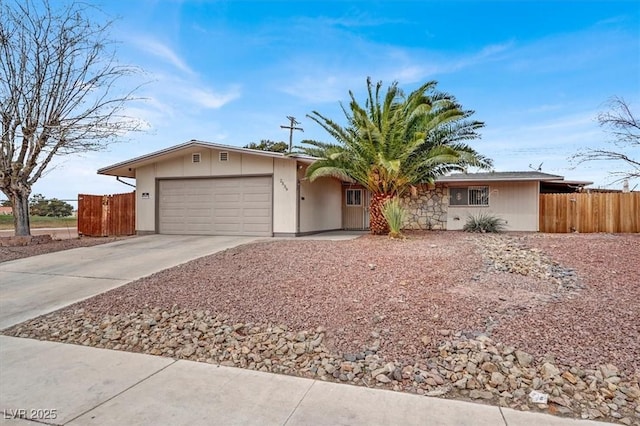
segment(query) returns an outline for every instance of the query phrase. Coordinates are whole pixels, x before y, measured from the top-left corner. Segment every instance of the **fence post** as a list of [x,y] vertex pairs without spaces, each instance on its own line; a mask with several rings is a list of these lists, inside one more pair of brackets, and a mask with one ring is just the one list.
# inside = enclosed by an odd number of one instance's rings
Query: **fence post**
[[105,237],[108,236],[108,230],[107,228],[109,212],[108,213],[109,207],[109,196],[105,194],[102,198],[102,203],[101,226],[100,228],[101,232],[101,236]]

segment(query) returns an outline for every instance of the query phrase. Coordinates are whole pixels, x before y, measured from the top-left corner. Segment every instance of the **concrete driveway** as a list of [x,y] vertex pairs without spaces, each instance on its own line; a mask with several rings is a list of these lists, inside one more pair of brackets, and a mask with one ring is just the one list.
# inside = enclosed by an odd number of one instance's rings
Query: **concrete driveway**
[[180,264],[199,257],[258,240],[257,237],[189,236],[152,235],[123,240],[97,246],[80,248],[0,263],[0,330],[4,328],[52,311],[120,286],[137,279]]

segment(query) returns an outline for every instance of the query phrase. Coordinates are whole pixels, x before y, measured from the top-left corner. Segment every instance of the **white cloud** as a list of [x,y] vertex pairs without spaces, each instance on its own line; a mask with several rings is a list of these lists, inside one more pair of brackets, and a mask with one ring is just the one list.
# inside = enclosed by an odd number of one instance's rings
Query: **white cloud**
[[134,44],[140,49],[161,59],[189,75],[195,75],[194,71],[190,68],[184,60],[177,55],[172,49],[158,41],[147,37],[136,37],[131,39]]
[[330,102],[347,101],[349,87],[350,88],[363,86],[366,76],[361,74],[336,71],[329,73],[319,71],[312,74],[307,74],[285,84],[279,88],[283,92],[308,102],[319,103]]
[[240,97],[240,90],[239,86],[233,86],[224,93],[216,93],[207,88],[193,87],[187,87],[185,93],[192,101],[205,108],[212,109],[217,109],[234,100]]
[[[334,61],[320,55],[305,54],[289,59],[291,72],[288,76],[287,82],[280,83],[280,90],[292,96],[311,102],[334,102],[338,100],[346,101],[349,89],[357,92],[363,87],[366,77],[370,76],[375,80],[381,80],[387,84],[397,80],[403,85],[419,82],[437,75],[450,73],[482,63],[497,60],[512,48],[513,42],[488,45],[474,53],[456,58],[449,58],[430,51],[400,48],[395,46],[365,44],[359,51],[355,51],[347,58],[342,58],[342,62],[337,66]],[[379,64],[377,68],[370,67],[372,62],[368,52],[376,51],[376,58],[374,62]]]
[[394,19],[383,17],[372,17],[370,14],[362,12],[352,12],[339,17],[332,17],[302,18],[299,20],[302,25],[311,26],[315,27],[319,25],[323,26],[351,28],[372,27],[394,24],[401,24],[407,21],[403,19]]

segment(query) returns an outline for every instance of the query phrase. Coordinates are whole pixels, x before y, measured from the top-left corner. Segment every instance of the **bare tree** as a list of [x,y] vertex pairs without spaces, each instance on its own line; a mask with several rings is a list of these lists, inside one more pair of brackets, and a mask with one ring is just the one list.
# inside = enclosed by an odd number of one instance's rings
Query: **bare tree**
[[625,170],[611,171],[610,174],[617,177],[616,182],[627,179],[631,180],[640,178],[640,128],[640,121],[634,115],[628,103],[622,97],[613,97],[608,102],[609,110],[598,114],[597,119],[599,123],[612,138],[609,142],[614,147],[610,149],[595,149],[589,148],[576,154],[571,158],[579,164],[591,161],[615,161],[622,162],[625,166]]
[[15,235],[30,235],[28,200],[33,184],[42,176],[54,157],[98,150],[140,126],[138,121],[124,115],[125,105],[133,99],[131,90],[120,95],[116,82],[138,71],[132,67],[121,65],[116,62],[114,45],[107,37],[112,21],[101,23],[92,22],[89,11],[99,12],[84,3],[71,3],[54,9],[47,0],[10,0],[0,2],[0,111],[2,148],[0,152],[0,189],[13,204]]

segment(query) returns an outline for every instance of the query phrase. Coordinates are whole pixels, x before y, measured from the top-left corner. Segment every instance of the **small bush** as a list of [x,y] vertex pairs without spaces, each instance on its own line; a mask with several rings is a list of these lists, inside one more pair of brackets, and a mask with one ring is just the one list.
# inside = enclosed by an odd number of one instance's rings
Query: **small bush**
[[498,233],[504,231],[506,223],[503,219],[493,215],[485,213],[481,213],[474,216],[469,216],[463,228],[464,231],[468,232],[491,233]]
[[402,205],[399,198],[395,197],[386,201],[382,209],[382,213],[388,224],[390,229],[389,236],[392,238],[398,238],[402,237],[401,231],[407,215],[405,208]]

